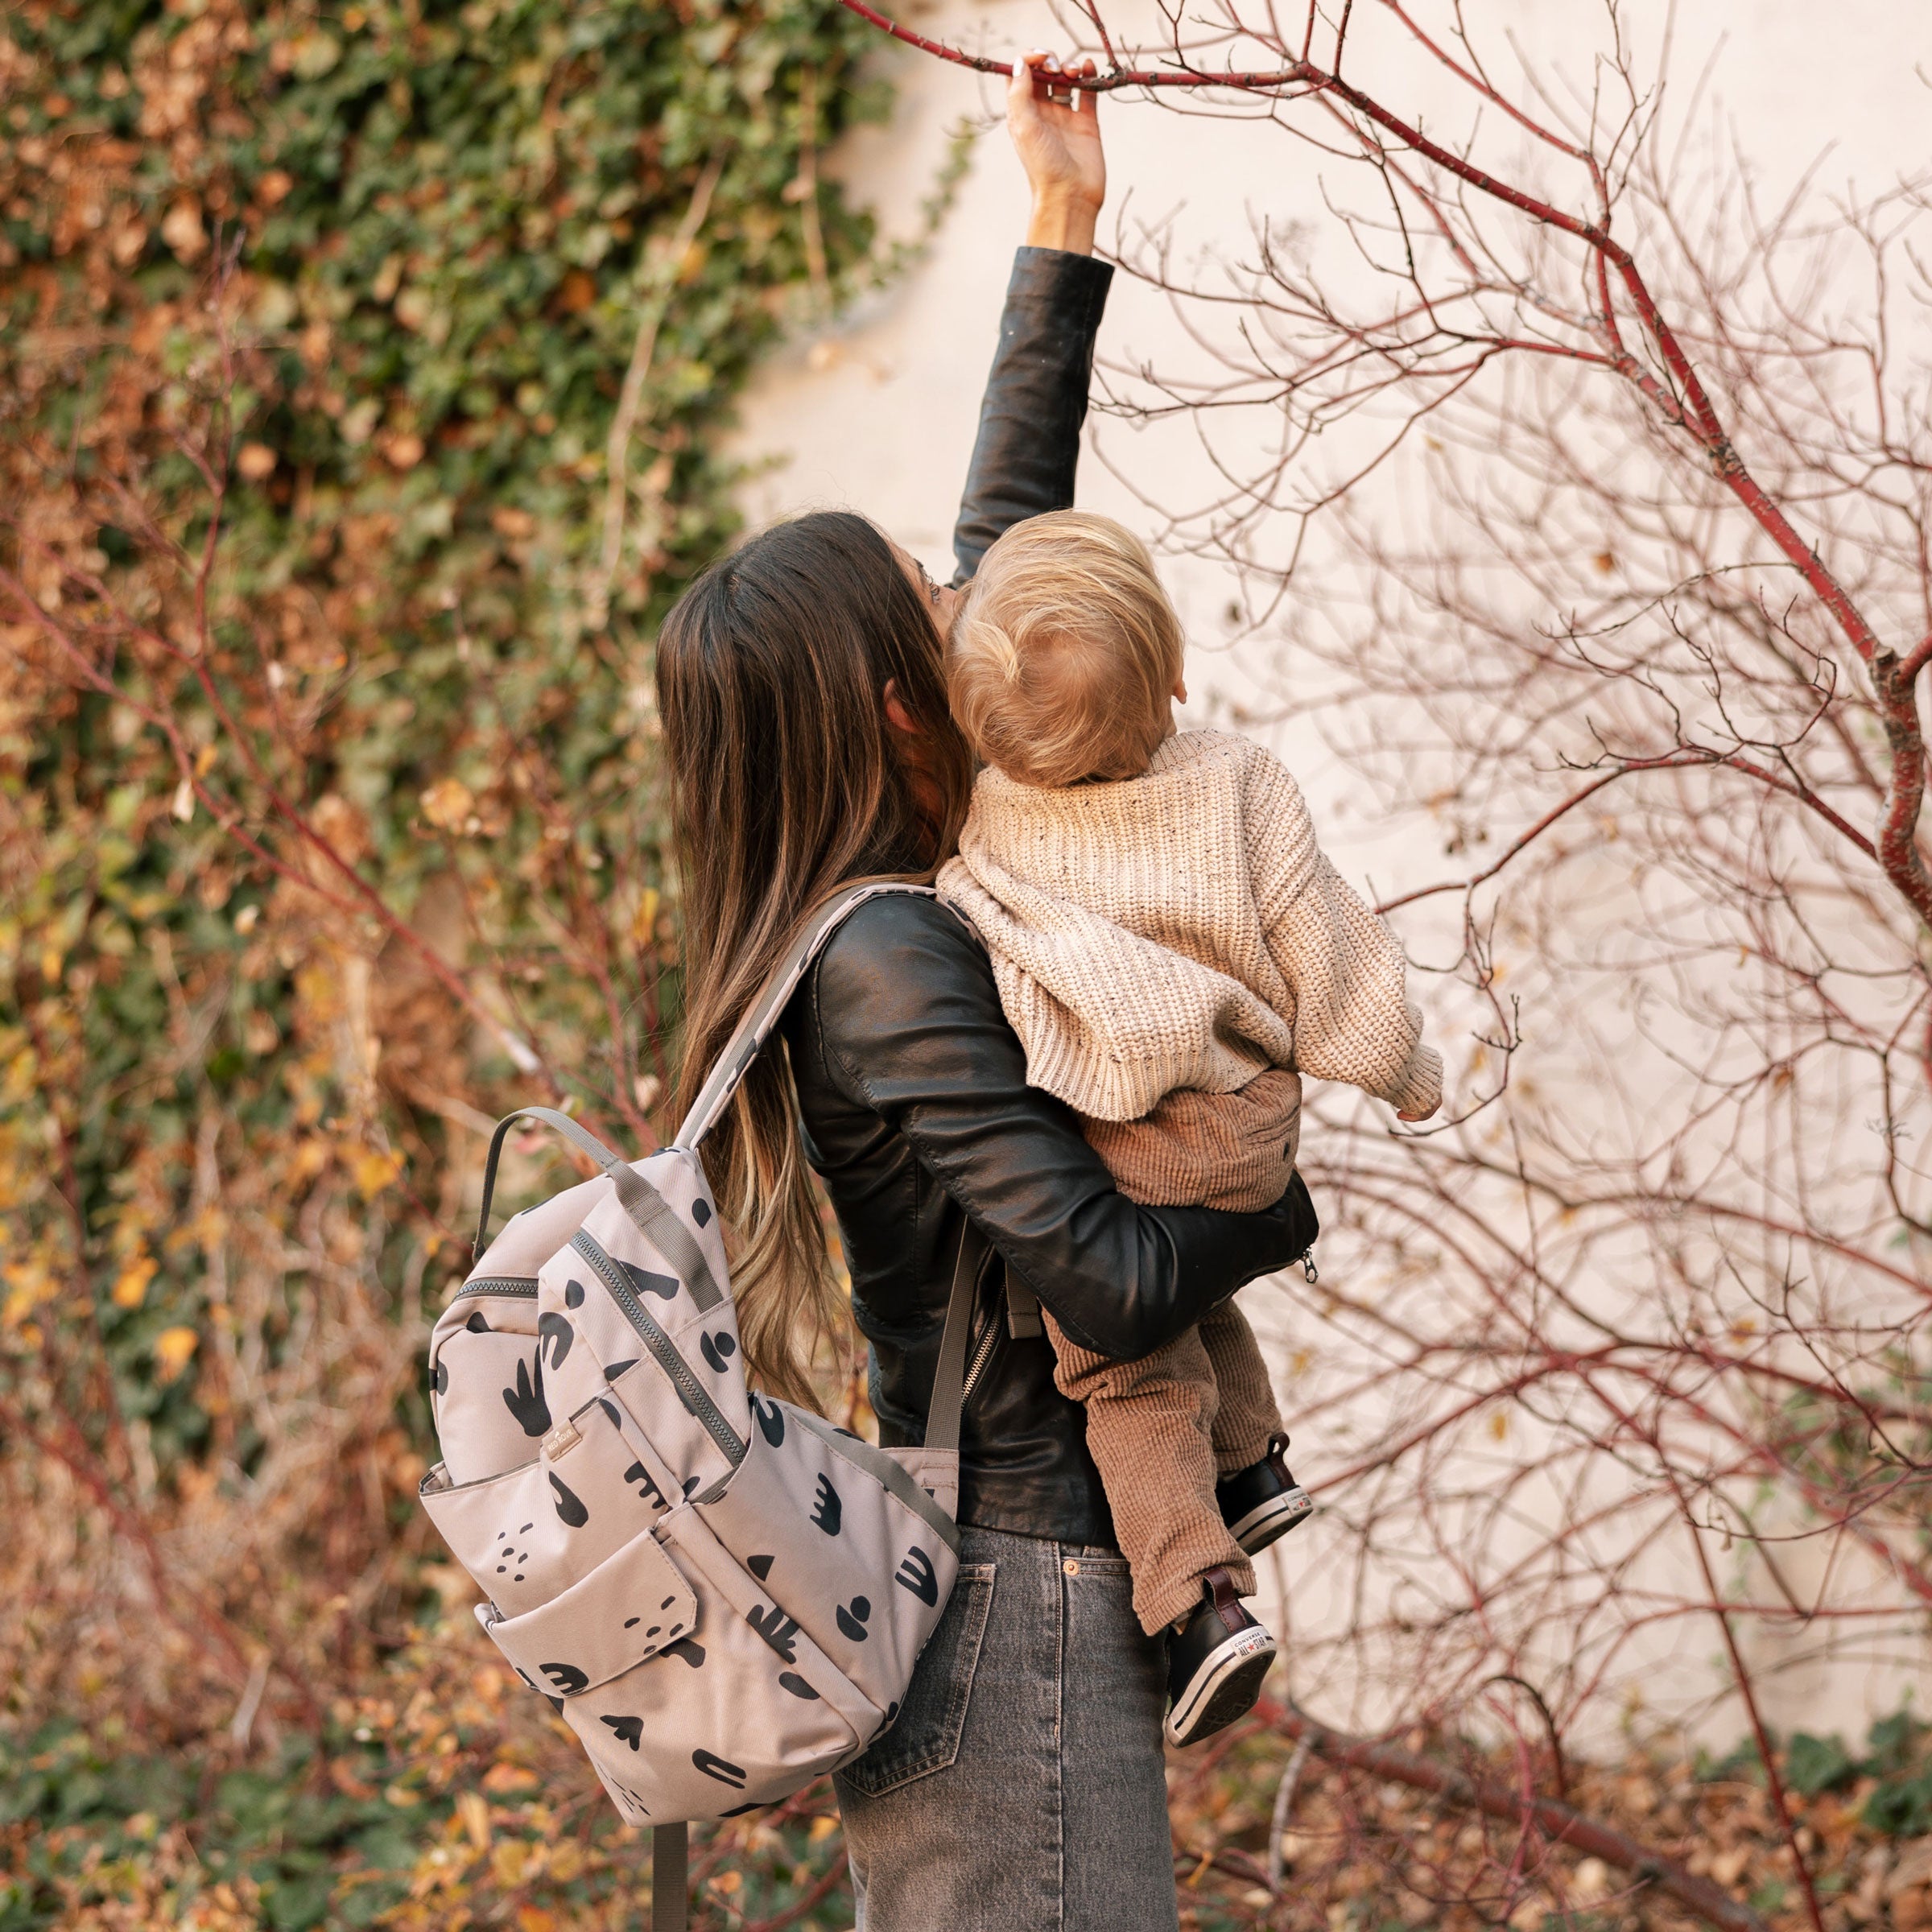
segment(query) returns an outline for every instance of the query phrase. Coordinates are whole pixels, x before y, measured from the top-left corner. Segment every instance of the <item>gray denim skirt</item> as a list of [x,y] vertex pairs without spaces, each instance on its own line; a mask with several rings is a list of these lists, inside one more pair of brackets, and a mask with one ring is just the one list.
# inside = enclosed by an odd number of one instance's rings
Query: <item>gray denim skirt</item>
[[1128,1565],[1117,1552],[968,1527],[962,1531],[961,1569],[946,1612],[926,1648],[892,1730],[836,1779],[857,1896],[858,1932],[1174,1932],[1178,1925],[1161,1734],[1166,1698],[1163,1646],[1143,1635],[1133,1611]]

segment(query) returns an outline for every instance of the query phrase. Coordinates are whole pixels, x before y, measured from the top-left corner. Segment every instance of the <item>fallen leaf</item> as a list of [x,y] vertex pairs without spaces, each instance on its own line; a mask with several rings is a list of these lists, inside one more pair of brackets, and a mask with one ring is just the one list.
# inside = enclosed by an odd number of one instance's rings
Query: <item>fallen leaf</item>
[[158,1264],[151,1257],[142,1255],[130,1262],[116,1280],[112,1290],[112,1298],[117,1306],[125,1309],[139,1307],[144,1301],[148,1287],[158,1269]]
[[563,314],[579,314],[588,309],[596,300],[597,287],[594,278],[584,269],[572,269],[562,278],[554,299],[554,306]]
[[392,1184],[401,1173],[404,1162],[401,1152],[394,1151],[385,1153],[367,1149],[357,1156],[351,1169],[357,1187],[365,1199],[370,1199]]
[[1932,1885],[1932,1835],[1910,1841],[1900,1847],[1898,1860],[1887,1880],[1887,1894],[1893,1897],[1917,1885]]
[[467,1834],[478,1853],[488,1852],[492,1843],[488,1803],[478,1792],[464,1790],[456,1798],[456,1810]]
[[473,811],[474,798],[469,787],[459,779],[448,776],[436,782],[422,794],[419,800],[424,815],[432,825],[442,829],[458,828]]
[[178,258],[185,264],[195,262],[207,250],[208,242],[199,203],[191,197],[175,200],[159,224],[162,237]]
[[192,1358],[198,1348],[198,1335],[191,1327],[175,1326],[163,1330],[156,1338],[154,1347],[161,1381],[165,1384],[176,1380]]

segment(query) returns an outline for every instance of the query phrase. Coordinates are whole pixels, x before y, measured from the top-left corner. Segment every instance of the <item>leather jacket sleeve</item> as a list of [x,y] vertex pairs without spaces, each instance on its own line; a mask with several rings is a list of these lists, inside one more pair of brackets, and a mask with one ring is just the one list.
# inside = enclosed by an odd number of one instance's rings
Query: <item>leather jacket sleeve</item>
[[1071,506],[1081,430],[1087,411],[1095,341],[1113,271],[1111,266],[1087,256],[1037,247],[1018,250],[955,534],[956,587],[972,577],[985,552],[1005,529],[1027,517]]
[[[1139,1207],[1121,1194],[1064,1104],[1026,1082],[1024,1051],[1002,1013],[989,961],[956,915],[931,899],[891,897],[861,906],[828,947],[812,980],[815,1059],[835,1088],[900,1137],[1080,1345],[1113,1358],[1138,1358],[1179,1334],[1249,1280],[1285,1266],[1307,1249],[1315,1231],[1306,1192],[1296,1188],[1274,1208],[1257,1214]],[[853,1254],[856,1290],[864,1262]]]

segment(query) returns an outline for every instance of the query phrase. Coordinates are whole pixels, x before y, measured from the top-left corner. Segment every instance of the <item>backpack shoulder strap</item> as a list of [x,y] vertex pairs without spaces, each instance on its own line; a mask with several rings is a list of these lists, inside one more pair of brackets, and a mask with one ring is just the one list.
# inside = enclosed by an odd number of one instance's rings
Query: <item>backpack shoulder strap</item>
[[965,1371],[980,1274],[991,1245],[981,1231],[962,1210],[962,1226],[923,1447],[930,1451],[957,1451],[960,1447]]
[[847,888],[821,904],[779,963],[719,1056],[671,1145],[679,1149],[694,1150],[723,1115],[748,1069],[773,1032],[793,992],[834,933],[857,906],[874,898],[898,893],[936,898],[934,888],[894,881],[878,881]]

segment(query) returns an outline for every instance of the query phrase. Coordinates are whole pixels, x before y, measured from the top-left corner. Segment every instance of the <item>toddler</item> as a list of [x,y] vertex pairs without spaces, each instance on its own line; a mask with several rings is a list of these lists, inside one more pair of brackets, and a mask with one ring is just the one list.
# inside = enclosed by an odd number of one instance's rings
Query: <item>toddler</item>
[[[955,622],[947,661],[953,713],[982,763],[957,854],[939,874],[939,891],[972,923],[989,950],[1004,1008],[1028,1054],[1028,1080],[1068,1103],[1123,1191],[1138,1202],[1257,1211],[1278,1201],[1294,1179],[1302,1074],[1356,1084],[1418,1121],[1440,1104],[1442,1065],[1406,999],[1403,958],[1386,929],[1322,855],[1299,788],[1281,764],[1254,743],[1218,732],[1174,732],[1172,701],[1185,699],[1181,628],[1142,543],[1110,519],[1067,510],[1017,524],[988,551]],[[1062,1392],[1086,1406],[1088,1436],[1133,1573],[1135,1609],[1149,1634],[1170,1630],[1168,1736],[1177,1744],[1196,1742],[1250,1708],[1275,1650],[1273,1637],[1238,1602],[1256,1588],[1252,1558],[1309,1511],[1281,1455],[1287,1440],[1253,1334],[1230,1301],[1182,1337],[1137,1362],[1114,1361],[1078,1348],[1046,1316]]]

